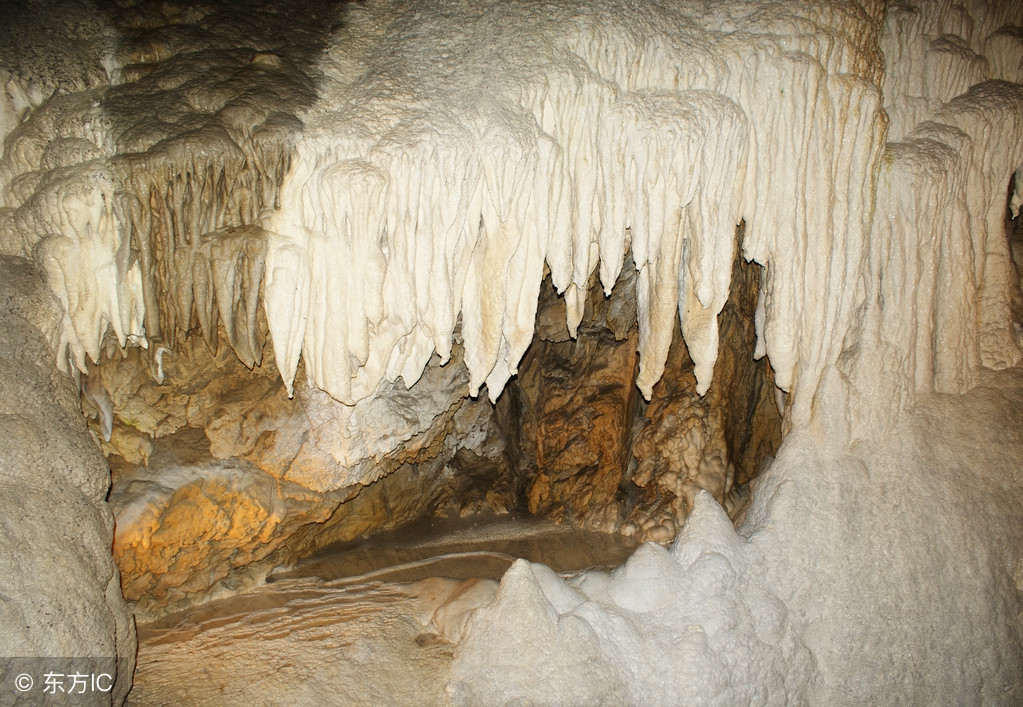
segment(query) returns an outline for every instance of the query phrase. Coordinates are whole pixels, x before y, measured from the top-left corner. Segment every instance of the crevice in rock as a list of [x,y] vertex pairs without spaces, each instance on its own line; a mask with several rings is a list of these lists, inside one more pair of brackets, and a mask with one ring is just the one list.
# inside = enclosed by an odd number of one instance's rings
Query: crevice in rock
[[[756,336],[754,320],[763,269],[737,255],[733,269],[731,294],[718,319],[721,345],[710,389],[704,397],[697,393],[694,366],[676,321],[663,379],[654,386],[650,403],[643,400],[633,383],[637,366],[635,315],[635,269],[629,258],[610,298],[592,285],[576,341],[570,341],[565,323],[565,302],[550,286],[542,288],[537,320],[537,336],[525,356],[517,379],[510,386],[522,399],[523,474],[527,477],[528,510],[571,523],[668,543],[682,526],[698,489],[705,488],[731,511],[737,511],[760,464],[777,450],[781,437],[781,418],[774,400],[773,374],[766,358],[754,361]],[[741,224],[737,236],[741,240],[745,229]]]

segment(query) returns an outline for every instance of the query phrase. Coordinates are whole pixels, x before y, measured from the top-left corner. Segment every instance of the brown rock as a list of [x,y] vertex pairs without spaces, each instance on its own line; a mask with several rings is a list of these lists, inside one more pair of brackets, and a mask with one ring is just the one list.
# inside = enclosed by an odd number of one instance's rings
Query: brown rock
[[719,317],[720,345],[713,384],[705,397],[697,394],[693,365],[677,325],[665,370],[648,404],[642,401],[634,385],[637,368],[634,281],[635,269],[629,260],[611,297],[606,299],[594,281],[577,341],[568,338],[563,301],[548,287],[542,292],[537,321],[537,338],[523,359],[515,389],[521,399],[522,471],[527,478],[526,497],[529,511],[596,527],[668,543],[682,526],[697,490],[704,488],[730,508],[738,502],[730,496],[736,484],[745,484],[756,472],[762,459],[775,451],[780,441],[780,416],[775,405],[773,379],[767,361],[754,361],[754,315],[758,294],[759,270],[739,258],[733,270],[732,296]]
[[123,464],[117,469],[116,482],[109,498],[116,520],[113,554],[120,568],[124,598],[138,602],[136,613],[146,615],[168,605],[181,605],[187,596],[207,592],[234,570],[266,558],[302,525],[324,520],[341,500],[337,495],[321,495],[292,483],[274,478],[242,460],[219,461],[211,457],[202,430],[187,430],[159,441],[148,468]]
[[546,287],[538,318],[538,337],[527,352],[520,367],[517,384],[522,404],[522,473],[529,479],[526,491],[528,511],[611,531],[618,527],[625,499],[619,490],[629,461],[632,420],[638,394],[634,384],[638,363],[636,329],[621,325],[623,304],[632,295],[632,269],[627,269],[613,296],[606,300],[599,288],[592,288],[577,341],[567,340],[564,302]]
[[655,386],[652,397],[635,429],[633,451],[637,464],[631,482],[642,490],[622,532],[658,542],[669,542],[684,523],[698,489],[706,489],[725,506],[736,485],[748,483],[765,457],[775,452],[781,439],[781,418],[774,400],[773,378],[767,360],[754,361],[755,333],[753,320],[758,292],[758,267],[738,258],[733,269],[731,295],[719,318],[720,342],[713,383],[705,396],[698,396],[692,363],[677,324],[662,380]]
[[[446,367],[431,367],[412,392],[399,381],[354,408],[342,405],[325,394],[302,384],[290,400],[273,366],[272,348],[265,345],[263,365],[249,371],[224,342],[214,354],[199,336],[191,336],[156,360],[152,352],[129,351],[90,368],[89,391],[82,407],[91,412],[94,437],[115,463],[111,500],[118,520],[114,555],[121,569],[125,596],[137,602],[136,611],[151,617],[256,581],[277,563],[299,558],[333,542],[351,540],[389,529],[427,513],[455,515],[484,508],[501,511],[513,506],[514,487],[501,433],[490,421],[495,409],[488,401],[467,399],[466,375],[457,353]],[[112,415],[110,441],[104,441],[103,409]]]

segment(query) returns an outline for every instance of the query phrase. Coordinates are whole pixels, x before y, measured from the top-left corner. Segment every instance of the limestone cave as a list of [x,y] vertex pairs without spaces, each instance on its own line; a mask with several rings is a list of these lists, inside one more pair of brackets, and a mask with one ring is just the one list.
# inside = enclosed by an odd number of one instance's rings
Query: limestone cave
[[0,703],[117,705],[582,704],[1023,704],[1023,5],[975,0],[558,0],[5,0],[0,18]]

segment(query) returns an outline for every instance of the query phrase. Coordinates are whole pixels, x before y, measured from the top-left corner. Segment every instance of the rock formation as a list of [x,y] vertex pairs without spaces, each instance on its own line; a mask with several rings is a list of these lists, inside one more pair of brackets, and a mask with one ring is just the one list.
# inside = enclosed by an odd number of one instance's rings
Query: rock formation
[[719,318],[722,346],[709,392],[701,397],[685,343],[676,327],[662,380],[654,386],[650,403],[644,402],[633,384],[638,365],[636,350],[634,271],[628,259],[622,278],[608,300],[598,289],[591,289],[575,341],[571,340],[565,321],[565,301],[548,288],[541,291],[536,340],[523,359],[517,379],[511,383],[522,401],[519,467],[523,476],[529,510],[598,528],[668,543],[682,525],[699,488],[710,490],[718,501],[734,506],[739,499],[730,493],[751,479],[762,461],[776,450],[780,439],[780,414],[776,405],[772,375],[765,361],[754,363],[754,319],[759,286],[756,267],[736,261],[731,295]]
[[[1023,200],[1023,15],[1015,3],[850,1],[718,3],[597,1],[289,3],[42,0],[0,15],[10,29],[0,40],[0,245],[6,276],[1,388],[42,407],[11,416],[9,482],[18,493],[25,468],[64,490],[62,519],[88,529],[63,568],[85,558],[88,639],[66,649],[125,656],[131,640],[107,552],[106,469],[94,446],[110,458],[122,590],[142,618],[258,584],[271,567],[420,517],[518,509],[673,547],[646,546],[617,576],[590,575],[571,588],[543,568],[515,565],[478,621],[462,623],[451,695],[466,700],[537,699],[534,664],[569,672],[597,697],[656,702],[660,667],[726,701],[830,700],[845,693],[878,698],[870,672],[884,666],[855,654],[856,630],[833,625],[801,581],[834,582],[823,602],[846,617],[859,594],[844,589],[863,575],[880,594],[880,620],[855,614],[878,653],[906,669],[875,629],[907,610],[906,642],[928,640],[909,573],[916,552],[929,575],[944,572],[928,545],[983,515],[975,542],[1012,544],[1017,485],[988,512],[943,514],[954,472],[937,458],[939,488],[904,506],[916,522],[936,513],[935,532],[892,520],[910,550],[875,562],[856,524],[882,532],[871,503],[896,514],[919,469],[890,481],[900,439],[928,459],[927,426],[958,426],[935,396],[966,395],[982,383],[1010,392],[969,397],[1016,415],[1013,369],[1023,361],[1022,248],[1006,233]],[[1018,635],[1000,632],[992,649],[961,625],[979,665],[1000,665],[990,685],[975,666],[949,671],[953,695],[1019,697]],[[943,577],[938,585],[975,594],[974,619],[989,622],[996,604],[1016,612],[1016,555],[984,555],[975,561],[957,544],[949,556],[992,583]],[[863,562],[822,569],[782,548],[802,539],[799,513],[807,523]],[[521,659],[501,681],[480,681],[509,624]],[[906,693],[923,698],[956,647],[941,643]],[[629,633],[636,614],[665,610],[648,644]],[[27,523],[17,531],[49,549],[64,525]],[[95,444],[67,416],[73,375]],[[974,474],[977,488],[994,489],[1010,464],[994,450],[991,475]],[[37,449],[40,430],[60,436],[64,466]],[[47,646],[36,627],[11,638],[9,646]],[[886,595],[876,568],[888,567],[901,584]],[[798,562],[788,586],[770,560]],[[746,692],[759,665],[771,692]],[[776,454],[771,470],[749,500],[751,481]],[[55,588],[45,606],[65,607],[68,591]],[[41,272],[53,307],[28,273]],[[692,590],[696,604],[680,607],[674,598]],[[798,486],[819,508],[792,499]],[[945,456],[977,471],[960,451]],[[715,502],[743,529],[737,536]]]
[[983,384],[965,396],[931,396],[894,428],[849,447],[840,375],[826,376],[827,397],[836,404],[809,429],[790,433],[770,468],[758,478],[746,521],[737,531],[709,493],[700,490],[685,528],[670,549],[646,543],[617,572],[588,572],[567,582],[546,567],[521,560],[504,576],[494,602],[476,615],[456,649],[449,692],[455,703],[568,702],[658,703],[684,694],[699,704],[829,704],[854,699],[876,704],[941,702],[953,694],[958,701],[1016,703],[1023,692],[1023,634],[1017,619],[1023,606],[1020,547],[1023,512],[1018,460],[1023,450],[1023,380],[1018,369],[984,377]]
[[[109,552],[113,537],[113,517],[105,501],[110,482],[109,467],[93,443],[82,419],[74,382],[49,363],[53,342],[46,339],[60,315],[59,304],[47,289],[40,274],[22,259],[0,256],[0,436],[5,442],[0,448],[0,547],[0,647],[0,670],[6,696],[11,694],[15,674],[26,673],[42,686],[43,669],[58,670],[61,663],[27,659],[94,658],[88,665],[116,679],[109,692],[89,693],[90,704],[120,702],[130,688],[136,648],[134,619],[120,592],[120,576]],[[82,670],[83,664],[68,666]]]

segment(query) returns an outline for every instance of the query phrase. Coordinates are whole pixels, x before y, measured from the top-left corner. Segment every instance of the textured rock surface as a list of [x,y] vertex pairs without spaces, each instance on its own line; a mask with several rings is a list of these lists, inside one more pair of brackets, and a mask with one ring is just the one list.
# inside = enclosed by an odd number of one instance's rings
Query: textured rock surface
[[885,109],[889,117],[889,140],[902,140],[922,121],[927,119],[946,102],[963,93],[975,84],[990,79],[1018,82],[1022,79],[1020,60],[1023,55],[1023,42],[1019,30],[1021,16],[1019,7],[1012,3],[958,3],[951,0],[940,0],[934,3],[908,2],[892,4],[886,14],[880,38],[880,46],[890,67],[885,86]]
[[[620,488],[630,456],[632,421],[638,395],[633,383],[638,366],[637,335],[630,322],[621,328],[622,339],[606,328],[606,311],[630,295],[617,295],[605,304],[599,288],[594,288],[588,302],[599,310],[585,319],[576,340],[547,341],[537,339],[523,360],[516,385],[521,392],[522,474],[529,480],[526,493],[529,511],[612,531],[616,529],[625,510]],[[538,328],[541,332],[544,321],[559,322],[564,331],[564,301],[548,297]]]
[[[0,596],[0,655],[116,658],[117,682],[111,694],[101,696],[119,702],[130,688],[136,648],[134,620],[120,593],[119,574],[109,552],[113,535],[113,519],[105,500],[110,481],[107,464],[92,442],[82,420],[73,381],[53,368],[48,352],[52,344],[43,335],[53,333],[60,309],[46,288],[39,273],[24,260],[0,256],[0,441]],[[9,690],[13,676],[6,676],[4,690]]]
[[[460,616],[494,594],[493,581],[471,580],[475,593],[463,583],[442,580],[406,585],[370,585],[346,589],[316,580],[285,581],[255,592],[191,611],[175,626],[159,625],[140,627],[140,652],[137,683],[126,704],[147,707],[152,705],[193,704],[228,707],[240,704],[381,704],[398,705],[439,704],[443,699],[452,645],[442,638],[444,631],[457,635]],[[217,661],[205,658],[215,653]]]
[[[90,366],[86,381],[98,392],[92,397],[109,400],[98,405],[89,400],[98,434],[102,436],[102,417],[96,408],[110,404],[114,432],[104,450],[143,462],[148,444],[144,438],[157,439],[187,428],[205,430],[213,457],[247,459],[268,474],[321,493],[372,482],[404,463],[435,456],[456,413],[466,401],[467,376],[457,357],[448,365],[431,367],[418,386],[408,392],[400,382],[386,385],[377,396],[356,406],[345,406],[312,387],[301,385],[291,400],[279,379],[268,345],[263,365],[250,372],[225,344],[212,353],[200,336],[181,340],[176,350],[163,349],[157,363],[148,351],[130,350],[126,357],[113,356],[100,368]],[[476,448],[486,435],[486,413],[479,407],[475,416],[485,415],[471,430],[467,419],[463,447]]]
[[[347,541],[394,527],[425,514],[456,516],[485,508],[503,512],[514,505],[512,476],[501,431],[490,422],[495,410],[488,401],[465,398],[466,375],[458,360],[430,369],[412,392],[399,383],[372,399],[349,408],[314,389],[302,385],[290,401],[268,355],[262,367],[249,371],[226,345],[213,355],[200,337],[190,337],[162,354],[159,377],[148,353],[133,350],[89,368],[82,404],[90,411],[94,436],[115,462],[111,502],[118,522],[114,553],[121,568],[125,597],[136,602],[136,612],[147,617],[254,584],[277,563],[292,561],[333,542]],[[109,441],[104,441],[104,414],[108,415]]]
[[[35,0],[31,2],[7,2],[0,6],[0,24],[6,28],[0,39],[0,144],[30,111],[38,107],[56,92],[71,93],[107,84],[109,80],[106,60],[110,49],[115,43],[101,13],[93,4],[78,4],[69,10],[68,3],[58,0]],[[9,176],[0,167],[0,184],[4,184]]]
[[701,397],[691,359],[677,327],[661,381],[654,386],[650,402],[645,404],[632,384],[637,368],[634,277],[624,275],[609,299],[595,287],[588,295],[576,342],[571,341],[565,322],[565,300],[545,288],[538,311],[537,338],[524,357],[518,378],[511,384],[521,402],[520,464],[529,511],[581,524],[667,543],[676,536],[699,488],[708,490],[723,504],[735,485],[747,483],[780,442],[781,422],[771,372],[766,360],[754,361],[755,325],[759,273],[756,266],[737,261],[732,277],[732,293],[719,318],[720,351],[709,391]]
[[[377,395],[381,381],[416,382],[435,353],[446,361],[459,317],[471,392],[485,384],[494,399],[514,372],[533,335],[535,305],[545,267],[567,299],[567,327],[576,330],[593,273],[611,290],[630,251],[636,268],[640,389],[648,396],[662,372],[677,320],[690,353],[701,393],[710,385],[718,344],[717,316],[727,300],[739,219],[748,223],[742,251],[768,268],[759,334],[783,389],[790,390],[794,424],[805,425],[820,371],[838,359],[854,310],[884,132],[880,87],[883,67],[877,41],[884,7],[874,2],[819,13],[800,3],[622,6],[610,1],[538,5],[533,13],[513,5],[351,3],[333,35],[329,3],[296,13],[258,2],[247,4],[248,25],[215,4],[187,12],[150,2],[124,8],[110,18],[123,35],[109,69],[117,85],[56,100],[31,113],[9,138],[0,237],[4,250],[37,258],[66,306],[57,357],[84,369],[86,357],[97,358],[108,326],[122,343],[173,345],[195,323],[212,339],[220,319],[241,360],[252,363],[262,307],[282,378],[290,390],[302,359],[307,380],[348,404]],[[52,137],[65,146],[44,160]],[[983,310],[999,308],[999,292]]]
[[640,539],[668,542],[682,526],[700,488],[708,491],[731,511],[736,510],[744,494],[737,485],[749,483],[765,459],[773,455],[781,441],[781,415],[777,405],[772,372],[766,360],[754,361],[755,336],[754,315],[760,290],[758,267],[737,261],[732,274],[733,290],[719,318],[721,342],[713,381],[706,395],[700,397],[688,352],[677,329],[667,361],[663,380],[655,387],[650,403],[644,406],[633,435],[633,456],[637,462],[629,481],[642,490],[621,531],[629,534],[636,533]]

